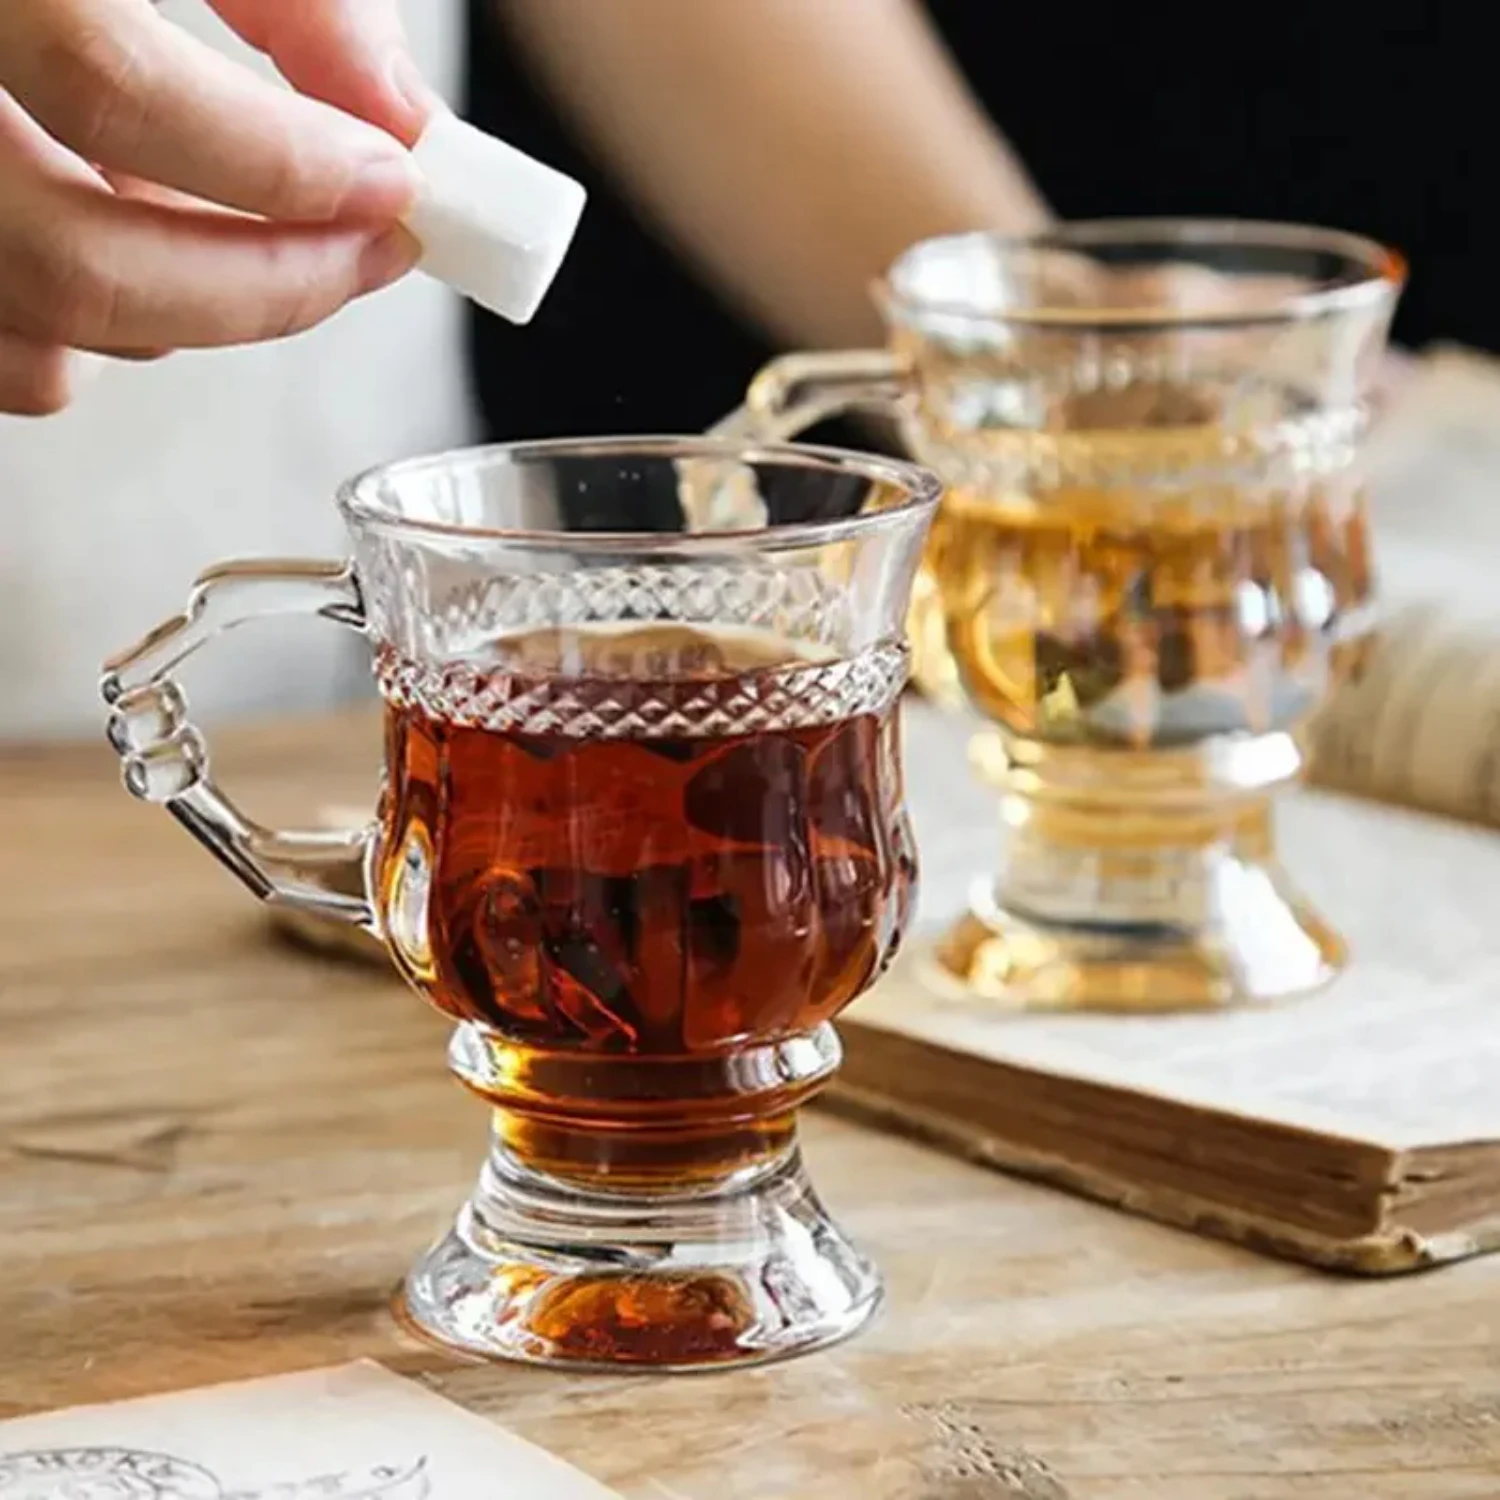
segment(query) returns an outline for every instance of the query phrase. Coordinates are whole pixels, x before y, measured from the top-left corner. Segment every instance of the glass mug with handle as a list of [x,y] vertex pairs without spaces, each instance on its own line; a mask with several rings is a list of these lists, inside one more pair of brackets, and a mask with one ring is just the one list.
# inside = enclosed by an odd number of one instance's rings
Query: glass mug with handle
[[1275,999],[1316,989],[1345,961],[1341,939],[1289,885],[1274,856],[1271,799],[1299,770],[1298,734],[1331,685],[1356,659],[1372,618],[1373,585],[1359,460],[1370,398],[1405,269],[1397,255],[1360,237],[1312,228],[1237,222],[1150,220],[1079,223],[1027,240],[973,234],[920,243],[902,256],[876,291],[890,333],[887,349],[787,355],[764,369],[720,432],[783,438],[850,409],[896,417],[905,446],[949,485],[916,586],[910,623],[917,684],[940,702],[968,701],[993,727],[974,741],[976,768],[999,792],[1005,838],[998,872],[977,882],[969,908],[939,944],[928,970],[940,988],[989,1004],[1038,1009],[1176,1009]]
[[[492,1151],[455,1225],[407,1277],[403,1313],[438,1342],[480,1354],[571,1365],[689,1367],[771,1359],[820,1346],[857,1329],[878,1303],[878,1275],[829,1218],[809,1184],[796,1143],[795,1111],[838,1066],[832,1018],[892,961],[914,902],[915,854],[904,807],[896,708],[910,662],[901,622],[940,485],[916,466],[830,450],[650,438],[518,444],[402,462],[355,479],[340,495],[353,561],[225,564],[201,577],[185,612],[106,665],[103,690],[128,790],[169,810],[261,898],[377,934],[410,984],[455,1021],[451,1068],[493,1110]],[[182,660],[231,625],[285,612],[318,615],[367,634],[386,711],[385,777],[377,823],[342,834],[293,834],[260,828],[217,789],[173,675]],[[706,478],[756,496],[762,523],[747,531],[716,529],[685,501]]]

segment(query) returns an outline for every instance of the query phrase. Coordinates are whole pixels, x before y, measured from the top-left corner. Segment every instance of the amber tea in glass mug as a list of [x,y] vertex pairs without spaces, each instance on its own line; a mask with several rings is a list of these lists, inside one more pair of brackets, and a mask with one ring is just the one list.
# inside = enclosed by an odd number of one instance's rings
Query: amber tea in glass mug
[[1355,660],[1372,621],[1374,590],[1359,459],[1371,389],[1405,270],[1393,253],[1355,236],[1296,226],[1149,219],[1069,225],[1030,240],[968,235],[917,245],[898,261],[879,291],[891,338],[888,350],[786,356],[763,371],[723,431],[784,437],[836,412],[859,407],[897,416],[906,445],[948,484],[909,620],[918,684],[941,702],[963,697],[994,727],[975,742],[976,767],[998,790],[1005,837],[998,872],[976,883],[970,907],[937,946],[929,971],[940,988],[987,1003],[1026,1008],[1169,1009],[1272,999],[1308,991],[1330,978],[1345,958],[1341,940],[1289,885],[1274,856],[1270,800],[1299,770],[1298,735],[1332,684]]
[[[353,563],[231,563],[203,575],[185,613],[106,666],[104,691],[129,790],[165,806],[260,896],[304,912],[347,919],[382,938],[402,975],[457,1025],[449,1055],[454,1072],[492,1110],[492,1147],[476,1188],[451,1230],[408,1275],[401,1305],[411,1324],[443,1344],[486,1355],[574,1365],[686,1368],[771,1359],[817,1347],[859,1328],[878,1302],[879,1278],[814,1196],[796,1146],[795,1111],[838,1066],[832,1018],[891,962],[912,908],[916,862],[903,802],[896,705],[910,661],[900,624],[939,484],[921,468],[828,450],[650,438],[517,445],[454,453],[375,470],[342,491]],[[284,611],[322,615],[369,636],[386,716],[386,774],[377,824],[340,835],[278,833],[254,825],[216,789],[173,673],[182,659],[232,624]],[[754,497],[763,517],[753,530],[717,530],[690,501],[705,476]]]
[[[888,962],[913,903],[915,862],[900,797],[895,718],[885,698],[905,669],[898,647],[873,660],[874,682],[823,698],[832,652],[769,634],[656,624],[531,632],[497,644],[483,677],[448,684],[437,714],[404,682],[398,658],[383,652],[377,668],[386,693],[390,788],[384,811],[378,886],[396,963],[445,1013],[498,1034],[548,1097],[548,1109],[499,1115],[496,1129],[531,1166],[586,1184],[604,1166],[613,1185],[648,1190],[714,1182],[792,1144],[790,1107],[728,1120],[720,1099],[678,1107],[702,1088],[704,1060],[813,1032],[850,1002]],[[647,1058],[672,1104],[650,1129],[636,1129],[644,1067],[601,1068],[599,1055]],[[787,699],[780,711],[740,728],[741,703],[773,693]],[[477,704],[498,671],[517,710],[496,715]],[[618,727],[594,721],[635,697],[652,713]]]

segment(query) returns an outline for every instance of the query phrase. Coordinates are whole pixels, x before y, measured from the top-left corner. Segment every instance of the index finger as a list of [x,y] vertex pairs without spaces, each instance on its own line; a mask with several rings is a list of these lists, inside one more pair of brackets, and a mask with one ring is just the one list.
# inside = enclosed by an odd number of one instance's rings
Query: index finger
[[246,41],[272,58],[280,71],[297,90],[379,126],[409,145],[416,143],[435,105],[436,96],[422,79],[411,55],[397,0],[299,0],[293,5],[280,0],[209,0],[216,12]]
[[392,136],[363,121],[259,78],[153,12],[147,0],[5,0],[0,5],[0,81],[49,132],[83,158],[236,209],[284,221],[327,222],[344,218],[395,220],[411,202],[414,179],[406,152]]

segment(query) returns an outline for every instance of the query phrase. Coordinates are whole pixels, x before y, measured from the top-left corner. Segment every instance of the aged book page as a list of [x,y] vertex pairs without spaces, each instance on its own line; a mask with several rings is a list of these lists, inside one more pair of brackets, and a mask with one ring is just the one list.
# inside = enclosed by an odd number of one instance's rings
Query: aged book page
[[1340,689],[1313,725],[1307,739],[1308,777],[1313,784],[1387,802],[1417,807],[1482,824],[1500,825],[1500,617],[1437,602],[1388,610],[1362,674]]
[[1383,609],[1379,634],[1362,677],[1340,689],[1309,735],[1310,776],[1318,784],[1492,824],[1500,823],[1500,593],[1495,587],[1500,570],[1500,362],[1458,350],[1437,350],[1420,360],[1380,429],[1371,454],[1371,504]]
[[1351,943],[1355,961],[1330,990],[1312,999],[1270,1009],[1140,1017],[1008,1015],[939,998],[912,976],[922,940],[963,906],[971,879],[993,869],[1000,835],[995,799],[968,773],[966,741],[970,725],[922,704],[910,704],[906,719],[908,788],[922,860],[921,920],[900,975],[855,1005],[848,1018],[1025,1068],[1095,1081],[1395,1149],[1458,1142],[1500,1141],[1500,928],[1490,919],[1487,893],[1500,889],[1500,837],[1458,823],[1311,791],[1289,795],[1277,829],[1287,868]]

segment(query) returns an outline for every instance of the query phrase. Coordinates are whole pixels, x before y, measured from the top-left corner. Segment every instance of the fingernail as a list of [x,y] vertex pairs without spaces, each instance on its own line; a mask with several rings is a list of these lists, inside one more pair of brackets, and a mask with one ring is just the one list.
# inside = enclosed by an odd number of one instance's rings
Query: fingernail
[[363,252],[359,260],[358,289],[360,295],[366,295],[390,285],[401,278],[415,266],[421,254],[421,244],[407,231],[399,226],[370,242]]
[[389,149],[383,149],[367,160],[340,205],[340,217],[387,221],[401,218],[411,206],[418,190],[419,176],[408,152],[392,140]]

